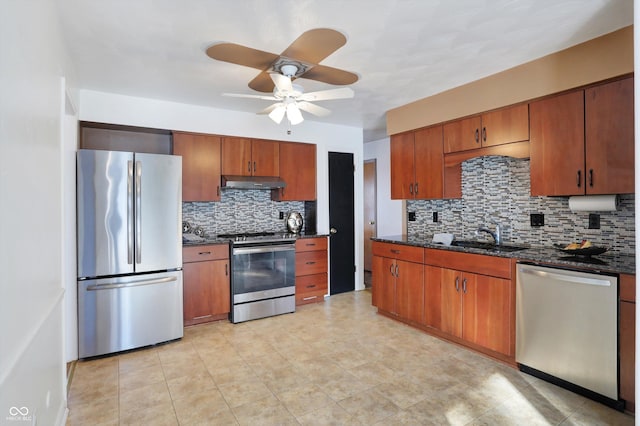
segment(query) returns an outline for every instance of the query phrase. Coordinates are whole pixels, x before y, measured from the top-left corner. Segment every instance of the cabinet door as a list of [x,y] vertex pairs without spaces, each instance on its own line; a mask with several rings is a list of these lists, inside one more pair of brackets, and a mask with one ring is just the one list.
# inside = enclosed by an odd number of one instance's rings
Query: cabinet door
[[463,327],[463,339],[506,355],[513,355],[512,350],[511,316],[512,288],[512,282],[508,280],[477,274],[463,273]]
[[444,283],[443,273],[444,269],[439,267],[424,265],[424,311],[423,324],[437,329],[441,329],[441,283]]
[[316,200],[316,146],[312,144],[281,142],[279,147],[280,167],[280,177],[287,184],[285,188],[277,192],[273,198],[282,201],[295,201]]
[[424,303],[424,266],[421,264],[396,260],[397,267],[396,282],[396,311],[400,317],[412,321],[419,323],[423,323]]
[[457,337],[462,337],[462,279],[461,274],[457,271],[445,268],[441,268],[442,279],[441,286],[441,331]]
[[221,161],[222,165],[222,175],[250,176],[252,171],[251,152],[251,139],[246,138],[226,137],[222,139]]
[[415,132],[415,145],[414,149],[415,155],[415,178],[414,195],[416,199],[438,199],[443,198],[443,179],[444,167],[442,126],[436,126],[424,129]]
[[634,92],[633,78],[626,79],[586,89],[585,94],[585,120],[586,130],[585,135],[586,157],[586,194],[597,194],[634,193]]
[[509,143],[529,140],[529,114],[528,103],[516,106],[504,108],[488,113],[482,114],[482,129],[481,134],[482,142],[482,146],[491,146]]
[[212,315],[222,315],[230,313],[230,277],[229,260],[217,260],[212,262],[213,264],[213,269],[211,298]]
[[530,104],[530,152],[531,196],[545,196],[578,195],[584,194],[584,108],[583,91],[578,91],[537,101]]
[[414,193],[413,188],[415,183],[414,150],[414,132],[408,132],[391,136],[390,145],[390,163],[391,185],[391,199],[414,199]]
[[275,141],[260,140],[254,139],[252,142],[251,156],[252,162],[252,174],[255,176],[266,176],[277,177],[280,175],[279,170],[279,142]]
[[479,116],[459,120],[445,124],[443,130],[444,153],[448,153],[462,151],[479,148],[481,147],[481,143],[480,139],[481,135],[481,117]]
[[620,369],[619,373],[620,377],[620,398],[627,402],[627,409],[635,410],[635,391],[634,387],[635,383],[635,315],[636,304],[628,302],[620,302]]
[[217,319],[216,316],[227,315],[230,311],[230,288],[228,259],[202,262],[187,263],[183,264],[183,313],[185,325],[191,325]]
[[220,162],[221,146],[221,138],[217,136],[202,135],[174,132],[173,137],[173,154],[182,156],[182,201],[220,201],[220,184],[221,166]]
[[396,289],[395,270],[396,264],[394,259],[380,257],[376,256],[374,259],[374,263],[378,263],[377,268],[380,272],[374,282],[376,286],[376,301],[378,309],[391,313],[396,313]]

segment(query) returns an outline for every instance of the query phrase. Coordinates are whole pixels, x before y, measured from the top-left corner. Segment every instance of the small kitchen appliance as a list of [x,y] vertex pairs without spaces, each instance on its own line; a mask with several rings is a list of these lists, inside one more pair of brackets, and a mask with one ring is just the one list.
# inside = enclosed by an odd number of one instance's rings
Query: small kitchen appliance
[[286,222],[287,230],[291,233],[295,234],[299,233],[302,229],[303,224],[303,220],[302,215],[298,212],[290,212],[287,217]]

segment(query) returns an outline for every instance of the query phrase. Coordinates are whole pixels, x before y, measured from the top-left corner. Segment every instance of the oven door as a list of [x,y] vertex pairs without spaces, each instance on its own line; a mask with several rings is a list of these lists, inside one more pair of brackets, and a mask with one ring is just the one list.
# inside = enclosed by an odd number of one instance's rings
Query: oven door
[[233,247],[232,285],[233,297],[233,303],[242,303],[293,294],[295,290],[295,245],[273,245],[246,247]]

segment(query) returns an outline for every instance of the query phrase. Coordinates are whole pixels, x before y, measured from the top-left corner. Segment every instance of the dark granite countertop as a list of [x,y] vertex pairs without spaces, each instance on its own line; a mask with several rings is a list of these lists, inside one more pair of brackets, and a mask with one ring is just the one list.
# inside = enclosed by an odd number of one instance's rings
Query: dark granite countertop
[[[200,240],[190,241],[183,239],[183,247],[192,246],[206,245],[217,244],[228,244],[232,241],[227,238],[210,237],[206,237]],[[328,237],[330,234],[306,233],[301,233],[296,235],[296,239],[300,239],[322,237]]]
[[431,242],[431,238],[424,238],[400,235],[371,238],[375,241],[429,248],[456,251],[517,259],[519,261],[550,265],[566,266],[571,268],[582,269],[597,272],[630,274],[635,275],[635,255],[607,252],[601,255],[589,257],[569,256],[551,247],[530,247],[523,250],[507,252],[503,251],[491,251],[475,248],[442,245]]

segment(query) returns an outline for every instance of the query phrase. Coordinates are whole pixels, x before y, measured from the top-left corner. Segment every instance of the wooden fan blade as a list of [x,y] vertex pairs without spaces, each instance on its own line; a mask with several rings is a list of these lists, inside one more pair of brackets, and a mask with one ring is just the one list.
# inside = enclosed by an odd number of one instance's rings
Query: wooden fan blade
[[329,109],[316,105],[310,103],[305,101],[300,102],[296,102],[298,108],[314,115],[322,117],[330,114],[331,112]]
[[264,71],[259,74],[251,81],[250,81],[248,85],[251,89],[262,92],[273,92],[275,85],[269,73]]
[[337,89],[333,89],[313,92],[305,93],[298,97],[298,100],[303,101],[318,101],[340,99],[354,98],[354,91],[349,88],[339,88]]
[[237,44],[231,43],[220,43],[210,46],[206,51],[207,55],[213,59],[232,63],[262,70],[268,69],[271,65],[279,56],[272,53],[262,51]]
[[297,38],[281,55],[291,59],[316,64],[320,62],[341,47],[346,43],[346,37],[341,33],[332,29],[322,28],[318,28],[307,31]]
[[336,85],[346,85],[355,83],[360,78],[356,74],[343,70],[322,65],[316,65],[299,77],[323,82],[326,83]]
[[223,93],[222,96],[232,97],[243,98],[262,99],[263,100],[278,100],[278,99],[272,96],[253,95],[249,94],[241,94],[227,93]]

